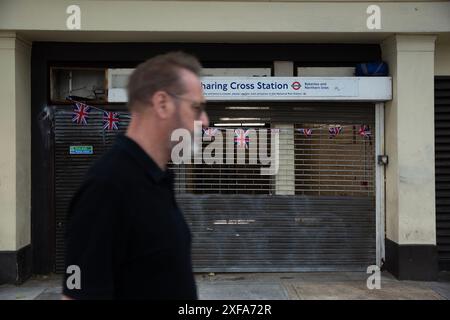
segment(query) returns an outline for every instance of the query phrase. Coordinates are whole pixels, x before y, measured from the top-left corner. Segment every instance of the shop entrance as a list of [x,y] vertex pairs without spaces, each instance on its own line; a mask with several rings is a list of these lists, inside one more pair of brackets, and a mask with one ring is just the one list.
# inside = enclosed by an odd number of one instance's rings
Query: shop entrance
[[[177,198],[192,232],[192,251],[194,270],[200,272],[364,271],[369,266],[377,263],[376,176],[376,127],[374,103],[341,102],[239,103],[220,102],[207,105],[212,129],[203,133],[204,138],[216,131],[234,130],[236,136],[253,129],[257,132],[261,129],[279,133],[279,169],[276,175],[261,175],[262,163],[250,164],[248,160],[252,149],[245,140],[236,139],[234,145],[236,157],[239,147],[245,154],[245,164],[197,164],[169,165],[177,177],[175,187]],[[119,130],[103,130],[103,113],[96,110],[91,111],[88,124],[80,127],[72,123],[73,106],[56,106],[54,119],[56,260],[55,272],[64,272],[64,232],[69,201],[90,165],[111,146],[117,134],[125,131],[129,121],[125,106],[101,106],[107,110],[112,108],[120,114]],[[203,141],[203,148],[207,147],[209,141]],[[78,153],[70,150],[88,150]]]

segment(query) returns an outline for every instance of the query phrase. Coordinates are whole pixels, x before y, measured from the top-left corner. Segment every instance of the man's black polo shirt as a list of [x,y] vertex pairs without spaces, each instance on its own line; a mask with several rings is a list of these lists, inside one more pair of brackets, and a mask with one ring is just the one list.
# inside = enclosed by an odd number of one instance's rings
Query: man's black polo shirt
[[169,170],[162,171],[140,146],[126,136],[119,136],[115,144],[89,171],[85,181],[72,200],[69,210],[69,223],[66,235],[66,266],[75,265],[80,266],[81,276],[81,289],[67,289],[66,284],[67,274],[63,284],[63,294],[76,299],[197,299],[197,293],[191,263],[191,237],[189,229],[175,201],[173,190],[173,177]]

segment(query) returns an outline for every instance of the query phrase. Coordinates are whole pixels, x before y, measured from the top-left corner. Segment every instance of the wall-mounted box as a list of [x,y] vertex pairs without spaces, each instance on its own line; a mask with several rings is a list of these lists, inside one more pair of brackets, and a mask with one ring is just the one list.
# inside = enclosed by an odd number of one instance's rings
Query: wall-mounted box
[[81,68],[59,67],[50,67],[50,100],[54,103],[62,103],[67,102],[66,98],[69,96],[75,96],[84,98],[92,103],[103,103],[107,102],[107,70],[103,68]]

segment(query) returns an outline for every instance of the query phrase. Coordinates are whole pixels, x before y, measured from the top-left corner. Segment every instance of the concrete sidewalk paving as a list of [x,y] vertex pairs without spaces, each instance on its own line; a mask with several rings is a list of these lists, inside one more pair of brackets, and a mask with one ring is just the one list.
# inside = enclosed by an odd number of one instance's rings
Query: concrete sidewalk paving
[[[324,272],[322,273],[245,273],[197,274],[196,277],[200,299],[217,300],[284,300],[323,299],[362,300],[371,299],[394,300],[400,299],[439,300],[450,300],[450,274],[441,272],[439,281],[433,282],[399,281],[387,272],[382,272],[381,289],[369,290],[366,285],[368,274],[355,272]],[[57,275],[32,278],[20,286],[8,285],[0,285],[0,300],[60,300],[61,284],[61,276]]]

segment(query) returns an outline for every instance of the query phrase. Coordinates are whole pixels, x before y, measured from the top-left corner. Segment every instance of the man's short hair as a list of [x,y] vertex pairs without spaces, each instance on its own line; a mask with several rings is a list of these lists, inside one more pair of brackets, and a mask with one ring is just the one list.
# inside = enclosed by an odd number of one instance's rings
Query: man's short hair
[[132,111],[136,110],[138,105],[148,105],[152,96],[158,91],[163,90],[176,95],[180,95],[186,92],[180,77],[180,70],[183,69],[189,70],[200,78],[202,68],[200,62],[192,55],[182,52],[171,52],[156,56],[138,65],[134,72],[130,75],[128,83],[128,108]]

